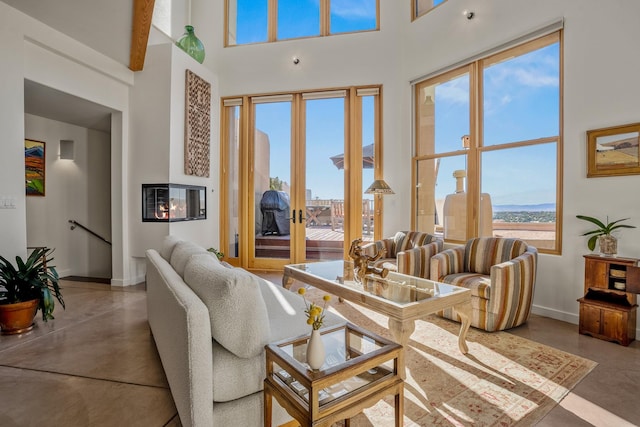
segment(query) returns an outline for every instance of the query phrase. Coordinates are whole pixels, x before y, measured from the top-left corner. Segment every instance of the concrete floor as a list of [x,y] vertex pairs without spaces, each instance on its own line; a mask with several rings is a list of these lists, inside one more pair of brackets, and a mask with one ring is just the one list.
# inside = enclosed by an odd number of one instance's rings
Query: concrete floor
[[[120,289],[100,284],[62,281],[67,311],[57,307],[54,320],[44,324],[38,317],[34,330],[20,336],[0,336],[0,427],[45,425],[58,426],[181,426],[146,320],[146,295],[142,286]],[[534,315],[527,324],[509,332],[595,361],[600,364],[555,408],[537,425],[544,426],[611,426],[640,425],[640,406],[637,401],[640,390],[640,344],[634,341],[628,348],[578,334],[576,325]],[[278,276],[264,274],[278,284]]]

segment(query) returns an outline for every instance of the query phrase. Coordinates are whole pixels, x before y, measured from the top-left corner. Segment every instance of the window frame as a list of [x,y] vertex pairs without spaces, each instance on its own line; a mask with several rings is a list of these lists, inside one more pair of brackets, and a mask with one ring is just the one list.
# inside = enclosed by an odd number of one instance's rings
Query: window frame
[[224,3],[224,47],[231,47],[283,41],[322,37],[360,33],[366,32],[379,31],[380,27],[380,0],[374,0],[376,3],[376,23],[375,28],[363,30],[350,31],[331,33],[331,9],[330,4],[331,0],[320,0],[320,33],[316,36],[305,36],[280,39],[277,38],[278,28],[278,0],[267,0],[267,40],[255,42],[238,44],[238,43],[231,44],[229,38],[229,31],[230,27],[229,14],[231,9],[230,2],[238,0],[225,0]]
[[[538,248],[539,252],[558,255],[562,253],[563,146],[563,30],[559,29],[550,33],[506,48],[497,52],[492,52],[483,57],[475,57],[467,63],[414,82],[413,97],[414,136],[412,166],[412,229],[418,225],[418,180],[419,162],[426,160],[433,160],[460,155],[466,156],[467,171],[467,222],[466,235],[470,238],[480,236],[480,197],[482,174],[481,155],[486,152],[552,143],[556,143],[556,213],[554,245],[552,249]],[[555,43],[559,44],[558,73],[559,77],[558,98],[558,134],[520,141],[506,141],[498,144],[484,145],[483,115],[484,101],[483,72],[487,67],[513,57],[517,57]],[[419,153],[419,143],[421,139],[420,118],[420,91],[424,88],[450,81],[452,76],[459,76],[469,72],[469,85],[470,111],[469,124],[471,135],[470,147],[446,152],[435,152],[435,141],[432,153]],[[446,240],[452,243],[464,243],[460,241]]]
[[447,2],[449,0],[443,0],[440,4],[433,6],[430,8],[426,10],[421,13],[418,12],[418,9],[417,4],[418,0],[411,0],[411,20],[412,22],[416,20],[421,17],[426,15]]

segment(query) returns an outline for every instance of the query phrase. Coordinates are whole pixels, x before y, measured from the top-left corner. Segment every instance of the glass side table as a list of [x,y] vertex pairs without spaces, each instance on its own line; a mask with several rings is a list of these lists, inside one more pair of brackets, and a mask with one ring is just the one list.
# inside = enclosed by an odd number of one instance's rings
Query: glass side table
[[329,426],[344,418],[346,427],[350,426],[349,419],[371,406],[387,395],[395,395],[395,427],[401,426],[403,417],[404,384],[400,374],[399,358],[402,346],[357,326],[348,323],[341,326],[321,330],[326,356],[325,363],[320,370],[312,370],[306,363],[306,348],[310,335],[285,340],[265,346],[266,362],[266,377],[264,381],[264,426],[272,426],[272,396],[302,426]]

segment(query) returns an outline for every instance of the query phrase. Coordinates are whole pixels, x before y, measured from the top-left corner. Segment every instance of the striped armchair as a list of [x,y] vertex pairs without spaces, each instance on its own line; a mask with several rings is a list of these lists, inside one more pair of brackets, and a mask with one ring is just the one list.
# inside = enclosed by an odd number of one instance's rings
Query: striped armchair
[[397,271],[401,273],[425,278],[429,278],[431,257],[443,249],[443,241],[436,236],[430,234],[425,232],[411,231],[402,231],[397,233],[394,237],[375,241],[363,246],[363,254],[374,256],[379,250],[386,249],[386,255],[372,264],[376,267],[385,267],[392,271]]
[[[431,279],[471,289],[472,299],[472,312],[471,325],[490,332],[512,328],[525,323],[529,315],[533,297],[536,276],[537,256],[537,249],[518,239],[486,237],[471,239],[463,246],[445,250],[431,258]],[[450,308],[439,313],[443,317],[455,320],[459,320]]]

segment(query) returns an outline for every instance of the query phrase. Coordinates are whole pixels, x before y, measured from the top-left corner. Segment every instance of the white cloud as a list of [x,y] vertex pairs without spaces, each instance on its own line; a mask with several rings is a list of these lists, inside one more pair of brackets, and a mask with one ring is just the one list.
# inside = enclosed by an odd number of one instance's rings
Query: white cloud
[[376,14],[375,0],[331,0],[331,12],[336,15],[346,19],[351,18],[375,18]]
[[439,85],[436,89],[436,102],[442,101],[454,104],[469,104],[469,85],[468,76],[466,76]]

